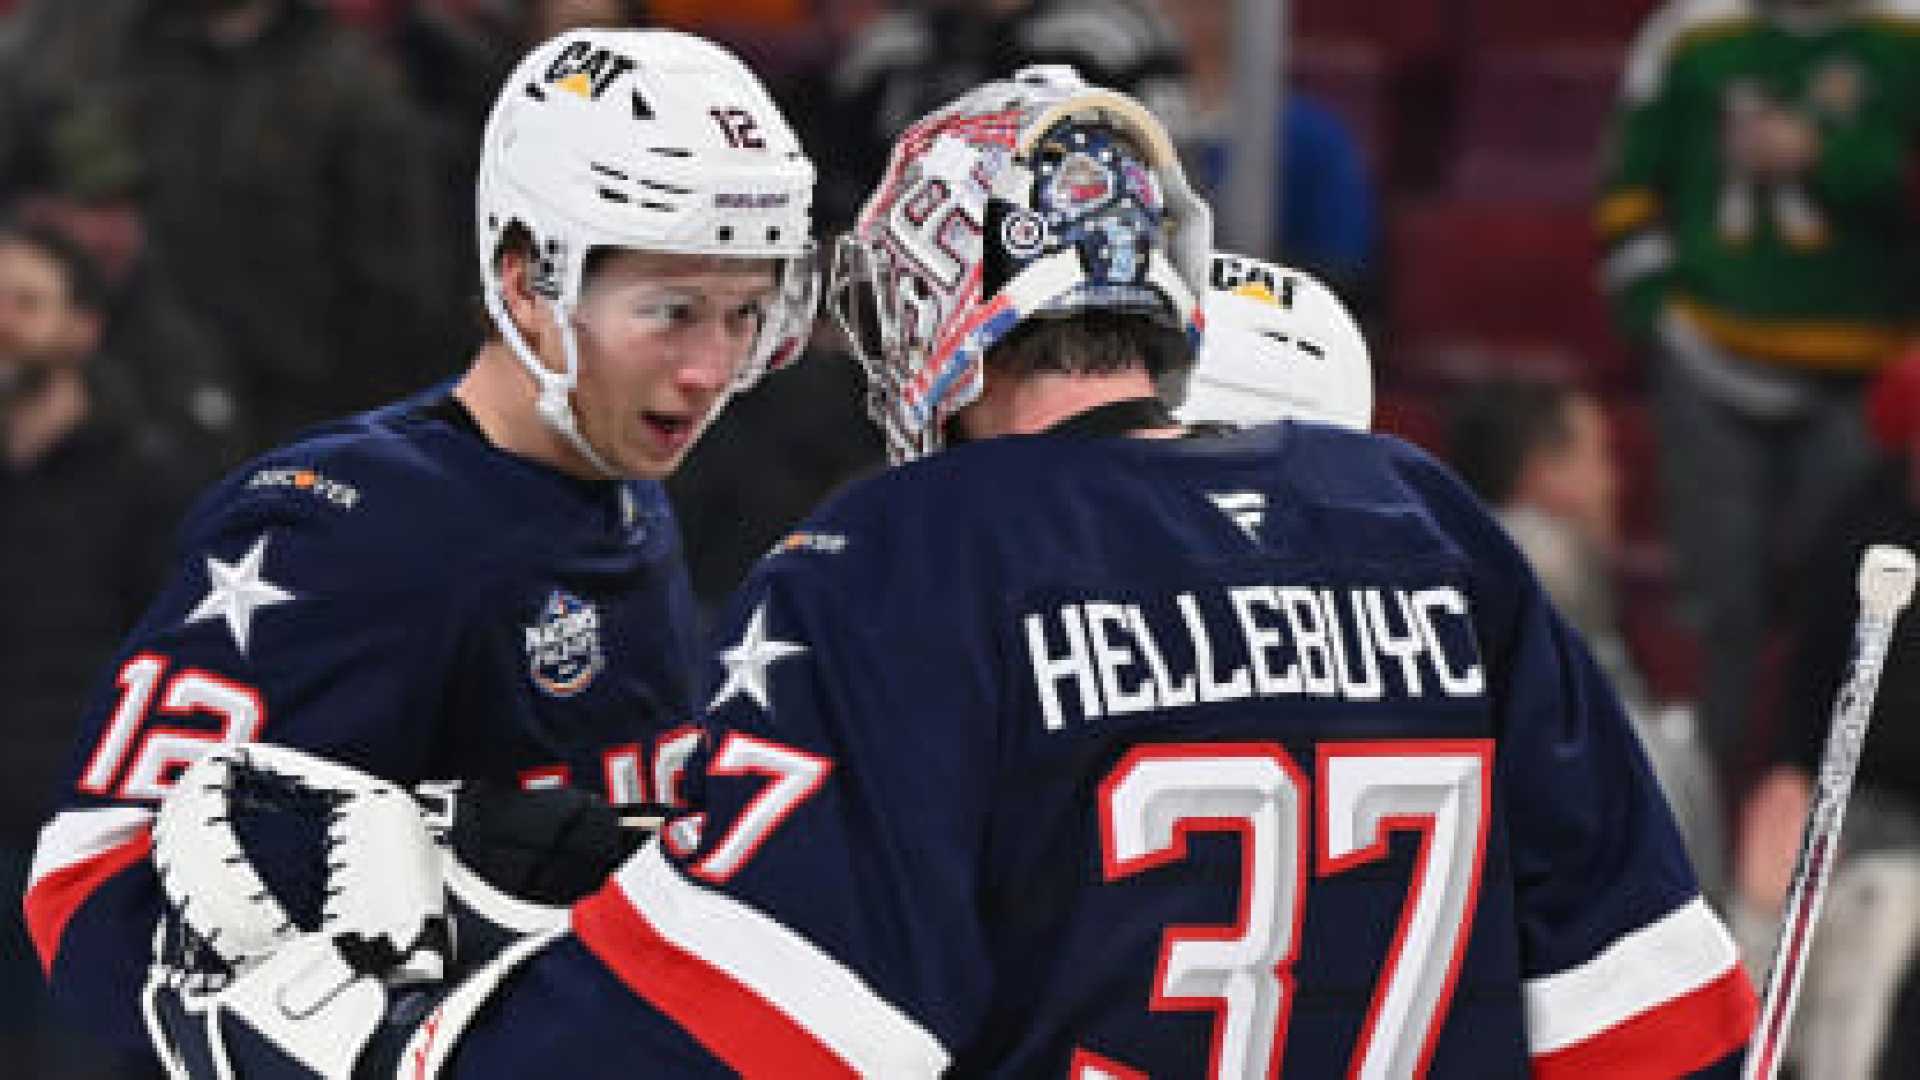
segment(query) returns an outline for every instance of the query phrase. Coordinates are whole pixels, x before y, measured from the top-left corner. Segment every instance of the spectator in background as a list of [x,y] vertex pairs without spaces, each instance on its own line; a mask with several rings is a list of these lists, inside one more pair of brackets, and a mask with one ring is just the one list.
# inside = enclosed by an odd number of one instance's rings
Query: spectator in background
[[820,214],[828,229],[850,224],[873,180],[883,171],[893,138],[912,121],[980,83],[1030,64],[1070,64],[1090,83],[1127,92],[1165,120],[1176,137],[1186,128],[1185,61],[1172,29],[1149,0],[897,0],[892,11],[869,24],[849,45],[844,60],[833,74],[825,105],[812,117],[819,129],[801,133],[821,158]]
[[1874,0],[1751,0],[1670,3],[1644,29],[1629,58],[1598,225],[1610,248],[1602,270],[1622,331],[1650,352],[1668,510],[1686,613],[1710,643],[1701,706],[1707,739],[1724,782],[1736,789],[1744,774],[1763,644],[1777,612],[1771,603],[1778,572],[1806,558],[1811,531],[1872,461],[1859,410],[1863,380],[1890,358],[1915,315],[1911,263],[1916,217],[1904,194],[1907,152],[1920,130],[1920,26],[1909,6]]
[[1632,660],[1619,627],[1613,585],[1613,568],[1618,549],[1618,472],[1605,410],[1594,396],[1560,381],[1497,379],[1470,388],[1451,410],[1449,440],[1452,464],[1507,528],[1563,617],[1579,632],[1631,715],[1680,827],[1707,896],[1718,903],[1725,895],[1724,812],[1714,771],[1695,737],[1692,713],[1684,707],[1656,705]]
[[277,441],[307,424],[417,387],[443,371],[422,358],[446,356],[457,293],[444,273],[443,234],[429,156],[399,152],[421,139],[421,124],[391,73],[360,37],[337,26],[326,9],[301,0],[108,0],[100,5],[41,0],[17,42],[29,92],[65,86],[116,104],[126,118],[147,168],[147,223],[190,309],[217,330],[238,376],[242,409],[253,418],[255,443]]
[[[164,568],[187,485],[167,447],[117,404],[97,392],[92,381],[106,318],[100,284],[82,249],[48,226],[0,226],[0,597],[0,700],[4,700],[6,754],[0,754],[0,865],[6,896],[23,893],[46,797],[66,758],[86,694],[99,668],[133,624]],[[45,1077],[86,1075],[87,1041],[52,1022],[17,905],[8,905],[0,960],[0,1038],[10,1075]]]
[[[1363,302],[1372,284],[1378,235],[1377,199],[1366,159],[1351,129],[1336,113],[1312,97],[1290,90],[1276,135],[1281,174],[1277,216],[1267,255],[1309,270],[1332,285],[1349,304]],[[1197,185],[1216,203],[1223,196],[1231,163],[1230,148],[1234,125],[1245,118],[1234,113],[1230,68],[1233,4],[1177,2],[1162,5],[1180,32],[1189,60],[1190,119],[1184,147]]]
[[[1920,982],[1915,976],[1920,946],[1920,726],[1920,620],[1909,614],[1898,623],[1883,673],[1847,815],[1842,848],[1809,964],[1795,1036],[1801,1075],[1809,1077],[1920,1077],[1920,1050],[1914,1037]],[[1846,671],[1858,605],[1855,578],[1866,546],[1889,542],[1920,550],[1920,352],[1890,368],[1877,380],[1868,399],[1871,430],[1885,455],[1823,525],[1795,593],[1799,601],[1780,731],[1762,778],[1743,809],[1737,878],[1742,904],[1732,921],[1753,970],[1763,970],[1773,944],[1829,726],[1833,700]],[[1909,1018],[1903,1023],[1892,1016],[1904,996]]]
[[14,206],[18,218],[48,224],[80,244],[99,273],[105,290],[105,323],[94,378],[102,392],[138,401],[142,410],[180,449],[184,465],[204,481],[235,464],[250,445],[237,407],[231,368],[215,334],[185,307],[150,240],[141,198],[145,169],[123,125],[103,101],[76,101],[52,107]]

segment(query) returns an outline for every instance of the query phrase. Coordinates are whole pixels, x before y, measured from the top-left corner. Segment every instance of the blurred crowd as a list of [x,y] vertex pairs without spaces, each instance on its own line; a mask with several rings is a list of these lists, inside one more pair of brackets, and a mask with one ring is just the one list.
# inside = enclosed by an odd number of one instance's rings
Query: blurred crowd
[[[1361,315],[1379,359],[1379,425],[1451,460],[1502,518],[1629,702],[1715,902],[1729,908],[1763,966],[1854,617],[1850,572],[1868,541],[1920,542],[1920,353],[1920,207],[1920,17],[1884,0],[1604,0],[1546,5],[1518,0],[1298,0],[1293,6],[1287,103],[1281,117],[1239,116],[1230,97],[1233,0],[18,0],[0,0],[0,580],[0,675],[11,748],[0,760],[0,866],[17,897],[47,792],[95,670],[132,623],[170,553],[171,525],[200,485],[304,427],[449,378],[479,338],[471,190],[479,132],[497,82],[527,45],[575,25],[674,25],[729,42],[765,77],[822,169],[816,214],[823,238],[850,221],[900,126],[959,90],[1028,62],[1061,62],[1137,96],[1170,122],[1204,190],[1220,193],[1242,124],[1274,123],[1279,165],[1273,235],[1249,252],[1315,271]],[[1809,1076],[1920,1075],[1888,1032],[1920,1021],[1910,970],[1920,922],[1920,634],[1904,629],[1889,666],[1836,898],[1857,937],[1828,949],[1885,986],[1813,976],[1839,1027],[1811,1023]],[[821,336],[817,355],[732,405],[671,483],[701,600],[717,602],[761,551],[834,486],[881,463],[852,364]],[[8,906],[0,1053],[30,1055],[48,1040],[16,903]],[[117,1075],[66,1044],[37,1075]]]

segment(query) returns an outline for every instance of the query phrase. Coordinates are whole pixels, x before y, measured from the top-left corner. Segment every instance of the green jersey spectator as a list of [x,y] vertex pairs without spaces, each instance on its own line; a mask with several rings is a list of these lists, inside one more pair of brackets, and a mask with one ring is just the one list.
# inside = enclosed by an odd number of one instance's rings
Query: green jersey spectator
[[1674,0],[1650,19],[1630,55],[1598,223],[1609,248],[1603,271],[1623,331],[1651,352],[1654,395],[1681,593],[1711,649],[1700,704],[1719,766],[1737,786],[1772,607],[1770,582],[1802,559],[1810,531],[1872,460],[1858,411],[1863,380],[1892,356],[1915,323],[1914,280],[1909,268],[1916,221],[1905,187],[1909,153],[1920,130],[1920,4],[1910,0]]

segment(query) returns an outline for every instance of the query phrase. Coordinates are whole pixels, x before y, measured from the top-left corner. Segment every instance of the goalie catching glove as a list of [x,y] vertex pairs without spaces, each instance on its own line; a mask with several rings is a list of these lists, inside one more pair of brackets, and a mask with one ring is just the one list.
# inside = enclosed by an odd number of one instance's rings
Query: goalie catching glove
[[[584,792],[523,792],[480,785],[429,785],[414,793],[349,767],[285,747],[246,743],[212,750],[182,775],[155,821],[153,859],[167,903],[143,1003],[150,1035],[172,1077],[342,1077],[388,1073],[400,1055],[432,1074],[473,1012],[515,968],[567,927],[568,903],[596,887],[659,826],[659,808],[614,807]],[[437,1052],[409,1046],[430,1013]],[[457,936],[462,975],[453,973]]]
[[[437,984],[446,974],[452,954],[441,875],[441,859],[412,796],[402,789],[351,768],[282,747],[250,744],[213,749],[185,772],[155,818],[152,859],[168,905],[143,1001],[150,1035],[171,1076],[302,1075],[351,1076],[362,1048],[385,1023],[394,992]],[[288,1058],[287,1068],[250,1066]]]

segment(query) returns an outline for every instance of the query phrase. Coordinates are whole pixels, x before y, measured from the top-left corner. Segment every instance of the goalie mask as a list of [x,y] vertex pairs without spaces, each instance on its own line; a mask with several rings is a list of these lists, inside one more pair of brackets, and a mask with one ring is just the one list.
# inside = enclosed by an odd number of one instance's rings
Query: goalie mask
[[[476,197],[478,252],[484,301],[497,328],[539,387],[538,414],[605,474],[616,473],[581,435],[571,398],[578,381],[577,335],[573,325],[588,252],[604,246],[653,252],[778,259],[776,298],[747,357],[732,379],[732,393],[798,356],[817,311],[818,278],[809,217],[815,172],[776,106],[754,75],[733,54],[700,38],[675,32],[588,29],[567,32],[534,48],[510,75],[492,109],[483,139]],[[504,306],[496,256],[515,226],[525,230],[533,245],[533,285],[554,307],[565,357],[560,372],[546,368],[517,331]]]
[[1182,330],[1197,344],[1211,232],[1211,211],[1190,189],[1164,127],[1135,101],[1116,92],[1088,87],[1068,68],[1041,66],[977,89],[914,125],[897,140],[884,178],[835,252],[830,307],[866,370],[869,410],[897,463],[940,448],[943,423],[982,393],[986,352],[1025,320],[1092,310],[1139,312]]

